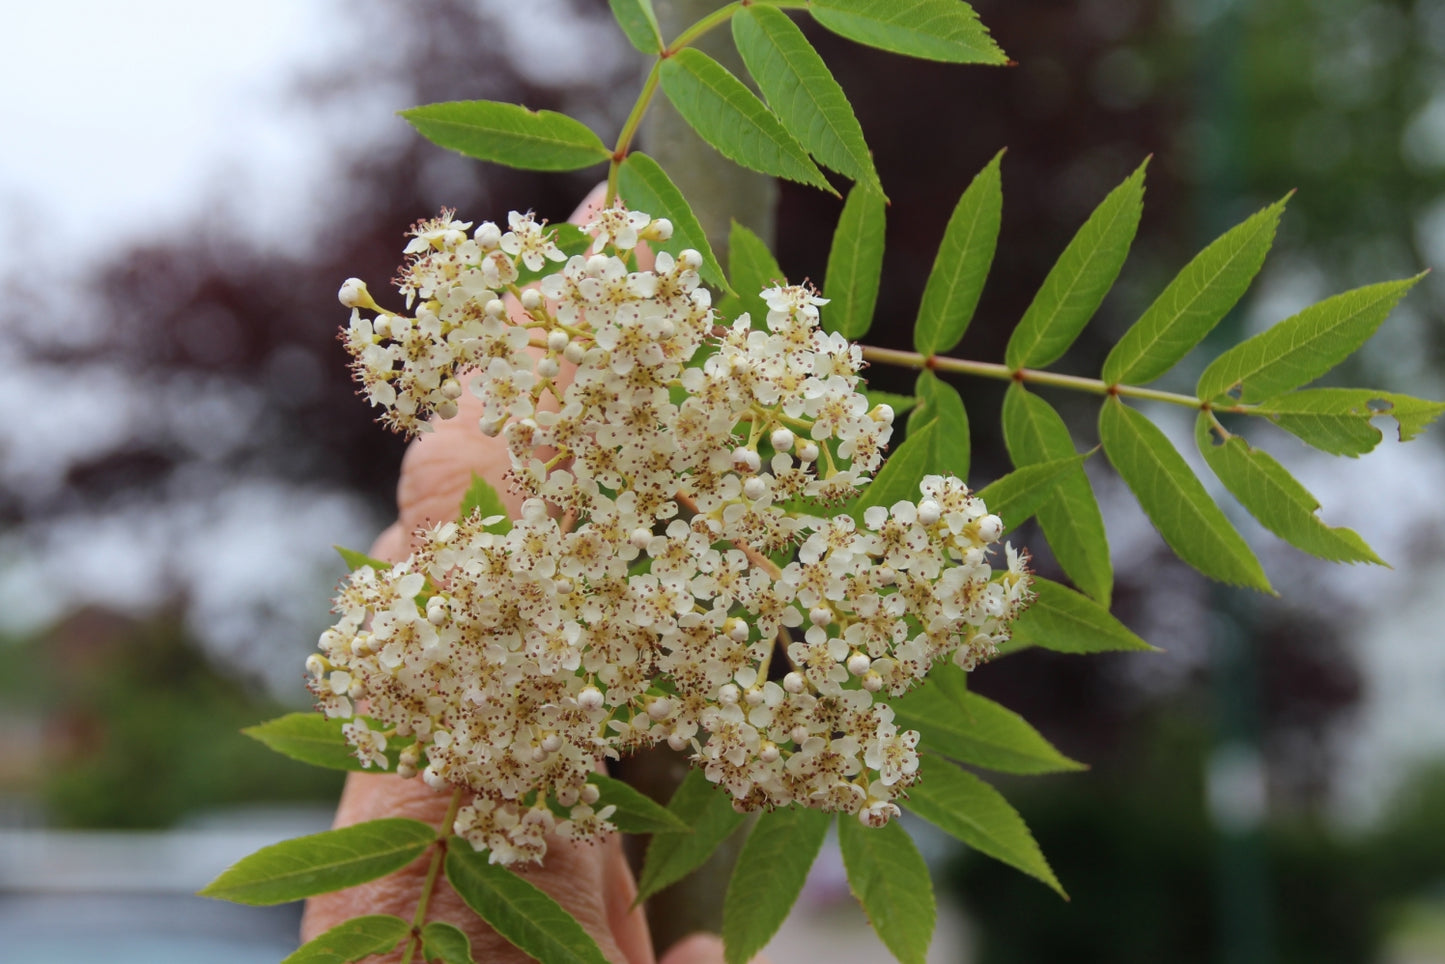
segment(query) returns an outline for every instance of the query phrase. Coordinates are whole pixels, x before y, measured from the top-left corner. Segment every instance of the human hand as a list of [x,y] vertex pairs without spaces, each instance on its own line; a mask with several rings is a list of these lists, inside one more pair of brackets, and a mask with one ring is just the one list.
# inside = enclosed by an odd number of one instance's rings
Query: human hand
[[[482,404],[468,393],[459,399],[460,413],[452,419],[434,421],[435,430],[414,441],[404,457],[398,488],[398,520],[380,535],[371,551],[376,558],[395,562],[410,554],[413,534],[423,527],[454,519],[474,473],[489,481],[515,516],[523,499],[509,491],[504,477],[510,463],[503,439],[484,436],[476,427]],[[596,941],[606,957],[617,964],[657,964],[642,907],[632,907],[637,888],[623,853],[618,835],[599,845],[549,838],[544,865],[520,870],[526,879],[556,899]],[[404,780],[392,774],[351,773],[334,819],[337,827],[385,817],[406,817],[437,825],[443,820],[451,794],[435,791],[418,779]],[[380,880],[310,899],[303,919],[302,936],[305,941],[356,915],[388,913],[411,919],[427,871],[426,857]],[[510,964],[530,960],[486,925],[445,881],[439,882],[430,904],[428,918],[456,924],[470,937],[474,959],[492,964]],[[722,964],[722,942],[712,935],[692,935],[665,953],[660,964]],[[597,187],[572,216],[573,223],[585,223],[603,200],[603,186]],[[400,960],[399,953],[382,960]]]

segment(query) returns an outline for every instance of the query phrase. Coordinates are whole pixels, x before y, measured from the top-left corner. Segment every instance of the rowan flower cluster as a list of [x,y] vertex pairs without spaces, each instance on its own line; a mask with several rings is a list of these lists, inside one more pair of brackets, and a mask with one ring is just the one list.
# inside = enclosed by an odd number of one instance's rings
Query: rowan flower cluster
[[[651,270],[637,270],[636,244],[669,237],[671,225],[618,205],[595,215],[590,250],[568,257],[545,226],[514,212],[506,230],[440,217],[415,226],[398,282],[414,315],[381,311],[354,279],[340,291],[353,316],[344,337],[356,376],[389,423],[406,432],[423,431],[427,417],[454,417],[464,383],[481,401],[480,431],[504,439],[511,456],[511,484],[527,496],[519,520],[472,516],[427,530],[411,558],[388,568],[360,567],[336,599],[337,621],[308,662],[312,691],[327,714],[350,719],[346,732],[363,763],[386,767],[388,741],[406,740],[397,771],[473,791],[456,829],[499,864],[542,859],[549,830],[588,840],[610,829],[612,809],[587,780],[595,760],[663,742],[685,753],[745,811],[799,803],[886,824],[916,774],[918,733],[898,728],[885,697],[902,695],[944,657],[968,669],[991,654],[1030,595],[1026,561],[1009,546],[997,574],[989,561],[1004,526],[957,478],[927,476],[917,500],[842,512],[880,466],[894,415],[859,392],[860,349],[819,326],[822,299],[807,286],[777,286],[762,292],[767,318],[719,320],[698,277],[698,252],[659,253]],[[550,264],[557,268],[523,291],[516,282]],[[502,298],[518,297],[522,322],[510,321]]]

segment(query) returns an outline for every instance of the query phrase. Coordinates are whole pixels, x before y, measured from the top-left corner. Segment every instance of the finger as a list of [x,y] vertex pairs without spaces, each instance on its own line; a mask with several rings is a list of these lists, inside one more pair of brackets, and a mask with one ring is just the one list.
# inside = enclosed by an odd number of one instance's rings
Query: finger
[[[433,419],[433,430],[419,437],[409,447],[403,459],[397,494],[399,521],[383,533],[374,552],[381,558],[397,562],[409,553],[414,533],[420,528],[453,520],[475,473],[496,488],[510,515],[517,516],[525,496],[510,489],[505,480],[511,462],[504,440],[483,435],[477,425],[483,410],[481,401],[467,391],[458,401],[459,413],[449,420]],[[606,182],[596,186],[568,219],[574,224],[584,224],[604,205]],[[514,321],[525,320],[515,299],[507,297],[508,307]],[[549,395],[544,397],[544,403],[556,403]]]
[[[634,943],[626,952],[612,935],[610,910],[603,896],[615,881],[602,845],[575,844],[550,836],[545,865],[522,868],[519,875],[554,898],[593,936],[605,957],[617,964],[652,964],[650,945],[640,950]],[[352,888],[315,897],[308,901],[302,924],[302,939],[308,940],[354,916],[390,913],[411,920],[424,883],[431,858],[431,851],[396,873]],[[445,816],[451,793],[437,792],[417,780],[401,780],[392,775],[352,773],[335,821],[340,826],[386,817],[406,817],[437,825]],[[472,942],[474,959],[502,964],[527,958],[482,922],[443,878],[438,883],[429,906],[428,919],[449,921],[462,928]],[[378,959],[384,962],[400,960],[400,954]]]
[[604,844],[608,851],[604,868],[604,891],[609,928],[629,964],[652,964],[656,961],[645,914],[641,905],[633,906],[637,893],[636,883],[623,851],[620,834],[612,834]]
[[[496,487],[509,513],[517,516],[523,497],[505,485],[510,459],[503,439],[484,436],[477,428],[483,404],[467,392],[459,401],[459,413],[450,420],[433,420],[433,430],[412,443],[404,457],[398,487],[398,520],[377,539],[371,554],[394,562],[405,558],[419,529],[454,519],[475,473]],[[620,964],[651,964],[655,961],[641,910],[630,908],[636,889],[617,840],[601,845],[576,844],[552,837],[544,866],[523,870],[521,875],[551,895],[596,939],[605,957]],[[424,856],[402,871],[358,887],[311,899],[302,921],[306,940],[358,914],[389,913],[411,918],[427,872],[430,856]],[[436,792],[418,780],[401,780],[393,775],[351,774],[334,822],[338,827],[387,816],[406,816],[438,826],[444,818],[451,794]],[[427,916],[456,923],[472,938],[474,958],[498,962],[519,960],[523,957],[477,918],[445,881],[440,881]],[[575,223],[585,223],[602,204],[606,185],[597,187],[570,218]],[[509,309],[517,321],[521,306],[509,297]]]
[[[663,956],[658,964],[725,964],[724,944],[721,938],[713,934],[700,932],[688,936],[679,941]],[[750,964],[772,964],[765,955],[758,954],[751,959]]]

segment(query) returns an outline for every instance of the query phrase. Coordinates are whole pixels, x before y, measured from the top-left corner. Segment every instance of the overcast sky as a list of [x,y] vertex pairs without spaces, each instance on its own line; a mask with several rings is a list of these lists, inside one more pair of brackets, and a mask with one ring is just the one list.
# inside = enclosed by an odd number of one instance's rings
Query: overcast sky
[[166,230],[222,176],[265,185],[261,204],[247,207],[257,227],[272,231],[284,223],[285,211],[300,199],[325,155],[285,104],[296,66],[334,55],[345,46],[344,28],[329,0],[250,0],[240,5],[164,0],[119,4],[94,0],[49,0],[45,3],[7,3],[0,52],[0,127],[6,147],[0,154],[0,217],[8,262],[25,253],[40,232],[61,232],[68,251],[91,255],[121,240]]

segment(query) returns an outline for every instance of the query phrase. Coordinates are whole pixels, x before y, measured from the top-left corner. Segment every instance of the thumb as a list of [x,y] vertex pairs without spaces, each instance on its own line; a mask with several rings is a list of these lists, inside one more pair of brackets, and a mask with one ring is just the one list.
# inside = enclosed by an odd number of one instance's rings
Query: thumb
[[[468,392],[458,399],[459,413],[449,420],[433,419],[432,430],[410,444],[403,460],[397,495],[399,519],[379,536],[372,555],[395,562],[409,555],[413,533],[420,528],[453,520],[475,473],[497,490],[510,516],[517,517],[525,496],[509,490],[505,480],[511,461],[503,438],[489,437],[478,431],[477,424],[483,410],[482,402]],[[596,186],[568,219],[574,224],[585,224],[602,205],[606,183]],[[521,308],[508,296],[507,302],[515,321]]]
[[[674,944],[660,960],[659,964],[725,964],[724,944],[721,938],[714,934],[699,932],[686,937]],[[750,964],[771,964],[768,958],[760,954],[751,959]]]

